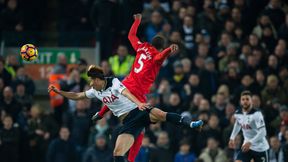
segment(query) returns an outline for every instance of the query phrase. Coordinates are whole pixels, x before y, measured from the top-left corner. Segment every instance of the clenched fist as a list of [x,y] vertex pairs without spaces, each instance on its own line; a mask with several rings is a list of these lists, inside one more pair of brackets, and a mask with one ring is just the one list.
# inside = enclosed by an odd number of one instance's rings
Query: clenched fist
[[179,48],[177,44],[172,44],[171,46],[170,44],[171,53],[176,53],[174,52],[178,51]]
[[134,14],[133,16],[135,20],[138,19],[142,20],[140,19],[142,19],[142,15],[138,13],[139,14]]
[[56,92],[54,93],[59,93],[61,91],[53,85],[50,85],[48,88],[48,93],[52,91]]

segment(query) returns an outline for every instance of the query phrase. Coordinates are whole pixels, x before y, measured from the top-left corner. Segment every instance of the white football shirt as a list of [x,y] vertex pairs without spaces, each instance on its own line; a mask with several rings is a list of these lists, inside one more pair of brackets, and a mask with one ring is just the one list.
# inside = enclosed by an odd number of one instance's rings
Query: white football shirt
[[106,78],[107,80],[107,84],[105,89],[101,91],[98,91],[92,88],[86,91],[85,92],[85,96],[86,94],[87,98],[97,98],[103,102],[104,104],[108,106],[108,107],[112,112],[115,116],[119,117],[124,114],[129,112],[134,109],[137,108],[137,105],[133,102],[123,95],[122,96],[122,91],[127,88],[116,78]]
[[[242,110],[240,109],[236,111],[236,112],[234,115],[236,120],[235,123],[236,126],[240,126],[242,130],[244,138],[244,143],[248,142],[249,141],[254,138],[259,131],[259,129],[266,129],[265,126],[265,124],[263,116],[261,112],[254,109],[253,109],[248,113],[242,112]],[[265,136],[263,136],[256,141],[251,143],[251,145],[250,149],[257,152],[261,152],[265,151],[269,149],[269,145],[267,140]]]

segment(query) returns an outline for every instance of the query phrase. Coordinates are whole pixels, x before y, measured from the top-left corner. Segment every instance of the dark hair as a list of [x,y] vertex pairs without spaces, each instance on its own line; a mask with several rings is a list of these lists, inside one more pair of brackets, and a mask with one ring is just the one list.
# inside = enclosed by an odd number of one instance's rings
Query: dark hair
[[157,35],[153,37],[151,44],[158,50],[160,50],[164,48],[164,44],[165,42],[163,37],[159,35]]
[[98,66],[92,65],[90,65],[87,72],[87,75],[93,79],[98,78],[104,80],[104,73],[102,68]]
[[250,91],[246,90],[247,91],[243,91],[241,94],[241,98],[243,96],[249,95],[248,96],[252,97],[252,93]]

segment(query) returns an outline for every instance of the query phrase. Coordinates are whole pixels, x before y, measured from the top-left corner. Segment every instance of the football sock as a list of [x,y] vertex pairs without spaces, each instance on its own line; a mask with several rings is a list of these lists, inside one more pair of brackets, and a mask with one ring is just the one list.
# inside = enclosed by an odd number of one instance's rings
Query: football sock
[[203,125],[203,121],[199,120],[200,121],[192,121],[189,117],[181,116],[180,115],[175,113],[169,113],[171,112],[167,113],[166,119],[167,121],[172,123],[176,125],[183,125],[188,127],[193,128],[199,127]]
[[124,157],[125,156],[114,156],[114,162],[125,162]]
[[168,112],[166,118],[167,121],[172,123],[176,125],[184,125],[190,127],[190,123],[193,121],[189,119],[190,118],[180,116],[179,114],[173,113]]

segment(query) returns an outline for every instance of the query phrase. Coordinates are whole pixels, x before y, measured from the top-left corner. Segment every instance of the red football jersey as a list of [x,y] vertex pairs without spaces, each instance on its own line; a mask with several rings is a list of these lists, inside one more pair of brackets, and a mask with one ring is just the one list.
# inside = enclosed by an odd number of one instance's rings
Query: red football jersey
[[138,27],[140,23],[140,19],[136,19],[133,24],[129,32],[128,39],[129,37],[130,42],[132,45],[137,54],[131,70],[129,74],[122,82],[130,91],[133,90],[137,90],[139,95],[139,93],[144,95],[148,93],[149,93],[150,88],[155,80],[158,74],[162,64],[166,57],[170,54],[171,50],[170,48],[167,48],[161,52],[160,52],[150,44],[146,42],[142,43],[138,38],[136,35]]

